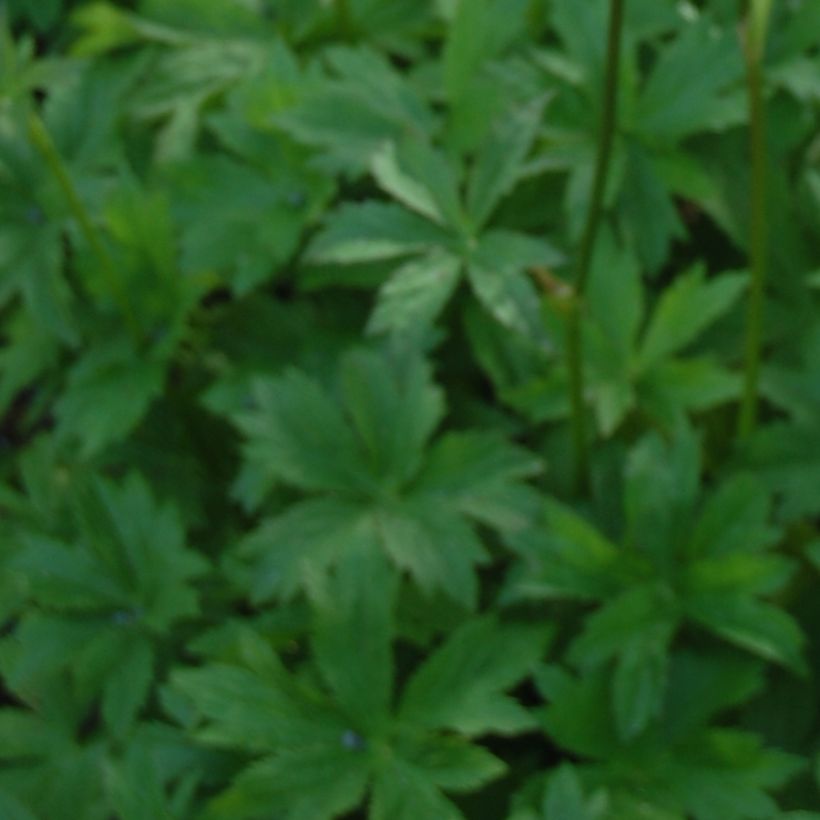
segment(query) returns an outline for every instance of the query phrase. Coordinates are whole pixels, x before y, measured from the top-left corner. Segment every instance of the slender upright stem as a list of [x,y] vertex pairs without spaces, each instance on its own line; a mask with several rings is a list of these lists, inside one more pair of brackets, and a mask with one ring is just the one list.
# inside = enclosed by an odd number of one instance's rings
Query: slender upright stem
[[762,87],[763,76],[762,63],[770,1],[756,2],[752,1],[748,15],[745,34],[746,77],[749,111],[749,144],[751,168],[750,216],[749,223],[749,263],[751,282],[747,308],[744,373],[744,386],[738,419],[738,435],[741,440],[753,433],[757,423],[759,375],[760,371],[765,299],[765,283],[768,251],[766,165],[766,115]]
[[81,199],[62,159],[43,121],[36,113],[32,112],[29,117],[28,128],[30,139],[49,169],[58,184],[79,227],[93,253],[96,257],[105,277],[111,296],[120,309],[134,340],[138,341],[140,337],[139,327],[130,304],[124,283],[112,258]]
[[567,329],[567,361],[569,373],[573,446],[575,455],[575,482],[577,490],[582,491],[588,486],[589,470],[585,420],[582,318],[584,296],[590,271],[591,262],[602,215],[616,125],[617,98],[622,32],[625,0],[611,0],[602,112],[593,182],[588,209],[579,247],[574,287],[576,299],[572,300]]

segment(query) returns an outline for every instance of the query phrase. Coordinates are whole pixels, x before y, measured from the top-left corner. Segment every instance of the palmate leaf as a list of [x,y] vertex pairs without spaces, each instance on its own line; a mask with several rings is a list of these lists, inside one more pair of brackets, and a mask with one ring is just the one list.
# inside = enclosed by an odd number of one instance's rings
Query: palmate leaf
[[374,783],[369,812],[369,820],[390,820],[395,817],[404,820],[461,820],[464,816],[458,809],[439,789],[438,779],[450,780],[455,770],[459,775],[457,787],[449,783],[441,784],[451,788],[467,790],[478,787],[502,774],[505,767],[501,761],[479,747],[451,742],[436,744],[431,750],[433,759],[410,763],[400,760],[393,761],[379,773]]
[[518,232],[498,229],[483,233],[467,262],[467,277],[472,289],[481,305],[502,324],[544,345],[549,343],[539,311],[537,291],[527,271],[532,268],[550,268],[562,262],[563,258],[549,243]]
[[607,539],[588,521],[560,502],[550,499],[544,503],[543,523],[538,527],[529,528],[508,536],[506,540],[511,549],[521,557],[522,565],[511,572],[505,590],[505,600],[572,599],[600,599],[619,588],[621,577],[618,567],[619,552],[617,546]]
[[640,264],[633,254],[617,242],[611,231],[602,230],[593,255],[586,298],[589,311],[603,334],[610,358],[616,358],[621,372],[629,366],[645,314],[645,296],[640,274]]
[[785,522],[795,521],[805,516],[816,515],[820,510],[820,498],[815,490],[820,480],[820,428],[813,422],[799,424],[779,422],[761,429],[751,440],[743,453],[743,465],[754,472],[771,492],[776,493],[778,500],[778,518]]
[[339,208],[331,217],[326,226],[316,237],[309,248],[309,258],[318,262],[350,263],[384,260],[432,250],[446,241],[448,234],[431,222],[397,205],[372,201],[363,203],[348,203]]
[[455,171],[445,156],[424,141],[404,139],[397,144],[390,141],[374,155],[371,166],[372,173],[377,183],[383,190],[408,208],[442,226],[457,229],[463,226],[465,217],[462,210]]
[[103,717],[114,736],[122,737],[133,724],[148,695],[154,676],[155,653],[150,641],[138,638],[129,643],[125,652],[108,677],[103,695],[102,706]]
[[[728,369],[715,355],[687,352],[707,330],[736,306],[745,287],[743,274],[729,272],[707,279],[702,267],[696,266],[680,275],[661,295],[651,311],[645,310],[646,297],[635,252],[617,242],[612,234],[604,231],[592,263],[587,302],[589,310],[584,334],[589,372],[589,396],[601,435],[611,436],[631,413],[640,407],[669,433],[684,423],[691,412],[710,409],[739,395],[741,375]],[[536,420],[560,417],[568,412],[566,374],[563,365],[547,376],[542,375],[544,363],[532,362],[527,373],[517,374],[514,385],[504,385],[507,399]],[[552,326],[559,329],[565,320],[559,306],[547,302],[548,316]]]
[[123,438],[134,429],[144,416],[153,400],[160,395],[165,377],[165,363],[159,359],[139,357],[127,338],[123,337],[88,350],[69,371],[67,386],[55,408],[58,421],[58,435],[69,440],[79,440],[82,454],[86,458],[98,454],[107,446]]
[[596,666],[611,659],[616,658],[612,692],[612,706],[619,738],[629,739],[639,735],[652,720],[660,716],[665,695],[669,645],[678,624],[678,618],[671,595],[656,587],[645,585],[626,592],[603,606],[587,619],[583,631],[570,648],[569,658],[584,666]]
[[340,563],[326,598],[318,605],[312,643],[317,667],[341,708],[349,715],[361,732],[371,734],[383,731],[391,706],[394,679],[391,646],[393,634],[393,612],[398,584],[396,575],[381,553],[367,553],[347,556]]
[[550,776],[541,806],[541,819],[546,820],[593,820],[603,817],[603,813],[606,809],[606,804],[596,800],[597,805],[586,798],[577,770],[571,764],[563,764]]
[[668,443],[655,434],[646,435],[632,450],[626,463],[624,492],[625,542],[648,555],[665,572],[671,565],[686,534],[683,522],[689,519],[698,495],[701,464],[701,444],[697,435],[687,424],[679,428],[672,442]]
[[[388,479],[392,478],[401,483],[409,481],[418,471],[425,446],[442,419],[445,411],[443,391],[432,382],[430,367],[425,361],[415,357],[393,365],[385,358],[354,350],[340,362],[339,377],[343,404],[359,444],[366,452],[371,471]],[[391,424],[383,424],[387,418]]]
[[448,136],[450,144],[462,150],[471,151],[480,147],[487,137],[494,119],[502,114],[509,105],[510,93],[519,94],[521,89],[506,87],[491,75],[491,66],[526,30],[528,25],[526,0],[466,0],[453,5],[441,62],[444,88],[450,108]]
[[[732,47],[727,41],[728,31],[710,27],[709,21],[705,16],[695,22],[685,25],[673,45],[662,51],[658,60],[637,101],[636,120],[641,132],[669,141],[680,140],[700,130],[723,127],[727,110],[733,110],[727,102],[727,91],[744,75],[740,49]],[[690,68],[696,62],[700,67],[696,77],[691,76]]]
[[386,142],[408,133],[419,136],[431,133],[437,122],[418,90],[392,66],[386,57],[369,48],[336,47],[325,51],[323,56],[328,66],[328,75],[319,82],[305,83],[294,105],[276,118],[277,124],[297,140],[320,150],[319,164],[326,170],[347,175],[359,175],[369,168],[374,155]]
[[531,670],[543,654],[551,630],[542,627],[524,628],[520,627],[500,628],[490,617],[471,621],[456,633],[424,663],[408,682],[399,706],[398,717],[409,725],[455,730],[469,736],[490,731],[513,734],[532,726],[532,715],[513,699],[502,693]]
[[445,251],[435,248],[430,252],[399,267],[384,284],[379,291],[376,306],[369,321],[368,330],[375,334],[392,331],[407,332],[434,323],[457,287],[461,271],[461,260]]
[[758,667],[718,654],[700,651],[697,655],[690,653],[673,654],[669,670],[669,689],[663,704],[663,718],[641,739],[617,738],[613,718],[607,711],[608,689],[605,673],[595,673],[576,679],[553,667],[541,675],[541,687],[549,702],[545,715],[545,725],[550,736],[564,748],[591,761],[618,761],[617,766],[596,767],[596,772],[606,772],[598,782],[607,787],[612,807],[630,804],[632,800],[646,807],[638,816],[680,818],[692,816],[701,820],[714,820],[723,815],[739,820],[779,815],[771,793],[799,769],[798,758],[764,747],[756,736],[745,732],[707,728],[707,722],[716,714],[746,701],[762,685]]
[[143,735],[130,741],[121,761],[110,761],[105,770],[105,785],[110,801],[120,820],[173,820],[183,813],[172,810],[171,802],[165,792],[157,749],[148,737]]
[[[172,188],[175,216],[181,227],[181,267],[188,276],[222,273],[233,291],[241,296],[265,281],[274,277],[296,249],[305,225],[308,206],[316,204],[326,196],[327,186],[320,184],[316,176],[298,175],[285,171],[283,149],[274,142],[264,171],[221,155],[200,155],[185,163],[176,163],[167,174],[168,185]],[[222,134],[232,126],[222,120],[220,124]],[[280,170],[273,163],[278,157]]]
[[667,259],[671,243],[675,240],[684,238],[685,232],[670,192],[661,179],[657,164],[646,150],[633,140],[626,142],[624,175],[619,200],[619,214],[622,219],[623,229],[649,274],[655,274]]
[[212,802],[206,815],[209,820],[255,818],[262,812],[276,811],[276,816],[291,820],[306,820],[339,817],[359,804],[364,795],[368,777],[366,762],[362,755],[348,753],[340,743],[338,749],[330,747],[306,747],[262,760],[244,769],[235,779],[230,789]]
[[273,595],[286,600],[296,595],[303,588],[314,593],[321,588],[322,579],[333,565],[352,552],[376,550],[375,533],[361,504],[329,497],[319,497],[294,504],[280,516],[266,521],[240,543],[240,554],[253,560],[253,571],[248,580],[248,588],[253,602],[265,601]]
[[383,505],[373,511],[373,523],[380,547],[388,554],[396,566],[408,572],[422,591],[429,594],[440,590],[468,607],[475,607],[478,595],[477,566],[486,563],[488,556],[487,550],[464,516],[453,510],[448,500],[411,497],[403,504]]
[[404,208],[375,201],[345,205],[333,212],[309,248],[309,257],[315,261],[348,264],[421,255],[394,271],[381,290],[370,328],[376,331],[408,330],[434,321],[456,287],[458,280],[465,275],[480,302],[503,324],[544,343],[544,332],[537,309],[537,293],[527,273],[528,268],[553,266],[562,262],[564,257],[544,240],[509,230],[483,231],[485,224],[502,199],[518,181],[540,125],[545,99],[530,104],[514,106],[509,117],[500,118],[492,139],[477,154],[468,179],[463,203],[457,166],[424,138],[408,137],[386,141],[373,153],[369,168],[377,184]]
[[487,525],[510,531],[523,530],[534,517],[540,504],[540,499],[535,490],[519,483],[541,472],[541,461],[523,448],[512,445],[499,435],[483,431],[470,432],[448,433],[438,439],[430,449],[424,468],[419,476],[417,486],[419,495],[445,498],[455,509]]
[[367,465],[354,434],[338,406],[326,391],[302,372],[291,370],[277,380],[256,380],[252,394],[253,410],[237,416],[236,422],[248,440],[245,451],[246,458],[261,465],[276,478],[303,489],[315,491],[341,491],[358,488],[365,489],[368,485]]
[[693,592],[687,602],[687,612],[691,618],[719,636],[764,658],[789,667],[799,673],[807,673],[803,652],[805,638],[798,624],[789,614],[772,605],[741,594],[730,595],[725,592],[710,595]]
[[481,230],[492,215],[502,198],[512,190],[520,179],[524,162],[534,143],[543,115],[546,99],[540,98],[513,110],[509,117],[500,118],[479,151],[469,176],[466,194],[466,205],[473,229]]
[[706,283],[703,268],[698,266],[680,276],[663,294],[654,312],[642,342],[639,354],[640,366],[648,368],[666,358],[681,351],[717,319],[724,314],[736,303],[745,287],[746,277],[740,274],[723,274],[714,280]]
[[804,672],[803,635],[796,621],[783,609],[766,600],[781,589],[790,577],[790,562],[770,551],[779,534],[771,525],[770,498],[758,481],[741,475],[718,488],[698,510],[702,494],[699,486],[700,446],[692,431],[683,427],[669,445],[653,433],[637,444],[627,461],[623,500],[624,517],[620,549],[576,514],[555,502],[548,502],[543,530],[526,530],[506,540],[523,561],[510,573],[504,593],[504,601],[574,599],[598,601],[599,607],[587,615],[582,631],[571,644],[567,658],[581,669],[614,668],[611,698],[616,733],[624,740],[642,735],[660,715],[665,691],[667,658],[685,620],[766,660]]
[[523,528],[535,510],[534,493],[522,482],[540,467],[536,459],[498,437],[475,434],[447,435],[429,448],[428,443],[444,412],[442,392],[433,384],[428,367],[421,359],[394,360],[376,352],[352,351],[341,358],[335,395],[298,371],[257,384],[255,409],[237,414],[236,421],[247,437],[245,452],[249,465],[292,487],[318,495],[297,503],[280,515],[267,521],[243,539],[239,550],[257,564],[250,582],[253,598],[288,597],[303,589],[318,595],[322,579],[346,553],[384,552],[426,592],[440,590],[470,606],[478,595],[474,568],[488,556],[473,524],[480,521],[502,531]]
[[0,215],[3,225],[0,235],[0,304],[7,305],[16,294],[20,294],[32,320],[39,326],[41,332],[62,343],[76,343],[78,336],[72,295],[62,275],[63,249],[61,245],[61,232],[66,215],[64,206],[46,175],[38,156],[28,141],[21,126],[8,116],[0,119]]
[[261,639],[255,658],[243,666],[210,663],[196,669],[176,670],[171,683],[205,722],[196,732],[203,742],[220,747],[245,749],[257,756],[209,806],[207,817],[256,818],[262,811],[278,811],[283,818],[329,820],[359,807],[370,792],[369,817],[386,818],[389,812],[408,817],[464,817],[444,793],[475,790],[504,772],[504,764],[488,751],[470,743],[469,737],[495,730],[514,732],[533,725],[531,716],[506,693],[524,677],[541,656],[550,630],[500,624],[491,616],[457,630],[411,677],[398,706],[394,707],[392,596],[397,578],[384,560],[369,556],[342,564],[326,581],[325,596],[316,608],[316,631],[310,642],[316,675],[288,672]]
[[75,707],[65,691],[56,692],[47,690],[37,690],[38,709],[3,708],[0,713],[0,807],[5,797],[15,811],[23,807],[31,813],[20,818],[42,820],[60,814],[65,808],[67,799],[74,810],[90,820],[104,820],[108,812],[101,784],[100,772],[104,759],[104,747],[100,742],[82,743],[75,739]]
[[72,535],[64,542],[35,533],[23,534],[22,547],[13,564],[28,581],[33,606],[20,621],[14,632],[15,651],[5,671],[9,685],[22,692],[44,685],[65,672],[81,695],[100,697],[102,715],[112,736],[123,737],[132,726],[153,685],[156,646],[174,622],[197,613],[197,598],[190,582],[207,568],[204,559],[184,547],[184,532],[175,510],[156,503],[143,481],[133,474],[119,486],[102,482],[73,498],[77,511]]

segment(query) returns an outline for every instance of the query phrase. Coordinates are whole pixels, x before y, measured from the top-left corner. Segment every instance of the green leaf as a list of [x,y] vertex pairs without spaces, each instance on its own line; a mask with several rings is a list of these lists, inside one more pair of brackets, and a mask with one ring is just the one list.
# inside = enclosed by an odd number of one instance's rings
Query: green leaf
[[122,761],[109,765],[106,770],[106,784],[112,805],[120,820],[173,820],[174,816],[169,807],[161,777],[159,755],[146,739],[133,740],[129,745]]
[[410,209],[444,227],[457,228],[464,222],[459,197],[457,181],[453,168],[444,156],[422,140],[403,140],[397,145],[389,141],[373,158],[371,168],[376,181],[382,189]]
[[397,567],[407,571],[423,591],[429,594],[439,590],[468,607],[473,609],[477,603],[478,587],[475,568],[487,560],[486,548],[470,526],[447,499],[426,498],[422,495],[398,504],[386,504],[373,511],[372,524],[383,548]]
[[414,85],[392,65],[386,54],[367,47],[353,48],[337,46],[326,50],[323,55],[332,76],[299,89],[297,104],[277,116],[276,123],[297,139],[322,150],[321,167],[333,173],[350,175],[363,172],[369,167],[373,156],[388,140],[397,140],[408,133],[418,138],[430,134],[435,128],[436,120]]
[[47,755],[51,752],[63,753],[66,738],[55,723],[31,711],[27,710],[4,706],[0,711],[0,758],[5,762]]
[[576,663],[587,666],[597,666],[621,654],[629,658],[627,665],[634,666],[641,653],[651,653],[664,648],[676,626],[676,613],[672,595],[655,584],[645,584],[628,590],[604,605],[587,618],[583,631],[573,643],[569,655]]
[[212,664],[196,669],[178,669],[171,676],[172,687],[191,701],[197,712],[209,722],[198,730],[198,736],[208,744],[260,753],[289,748],[343,753],[345,732],[350,728],[344,718],[315,690],[295,686],[277,659],[272,659],[265,667],[255,671],[227,664]]
[[687,424],[677,430],[674,440],[668,443],[655,434],[648,435],[633,448],[627,460],[624,493],[624,502],[626,522],[625,542],[646,554],[665,575],[670,572],[684,539],[686,527],[698,495],[701,457],[701,446],[696,434]]
[[489,732],[514,734],[530,727],[534,718],[513,698],[503,693],[529,674],[543,654],[550,632],[542,627],[500,626],[493,618],[484,617],[468,622],[435,651],[413,675],[405,688],[399,707],[399,719],[412,725],[455,730],[471,736]]
[[523,564],[510,578],[505,596],[513,600],[530,599],[558,599],[565,598],[594,599],[602,597],[618,583],[620,576],[618,568],[619,550],[587,521],[568,507],[552,499],[547,499],[544,504],[545,518],[544,523],[520,533],[515,533],[507,539],[510,547],[522,556]]
[[[433,382],[429,366],[422,358],[413,357],[403,362],[392,361],[384,356],[365,351],[354,351],[345,355],[340,364],[340,376],[342,399],[346,413],[371,471],[385,481],[392,479],[399,484],[407,482],[418,470],[426,444],[444,415],[443,393]],[[383,423],[388,418],[391,424]]]
[[665,714],[665,730],[674,742],[687,738],[726,711],[735,708],[748,701],[763,689],[765,682],[762,666],[756,659],[736,653],[727,653],[722,647],[705,651],[684,650],[673,654],[668,675],[668,707]]
[[466,792],[480,788],[504,773],[507,767],[501,760],[482,747],[468,742],[460,737],[436,734],[420,738],[412,729],[407,736],[401,735],[397,741],[397,751],[404,760],[409,762],[438,787],[450,791]]
[[544,820],[592,820],[592,816],[587,808],[580,780],[574,767],[568,764],[563,764],[551,775],[544,797],[541,809]]
[[616,724],[619,736],[625,740],[630,740],[638,736],[652,720],[660,717],[665,702],[668,661],[668,634],[662,634],[657,637],[653,635],[647,639],[642,636],[628,642],[618,658],[613,683],[613,701]]
[[638,262],[628,250],[618,244],[610,231],[603,231],[597,242],[592,262],[586,298],[590,314],[605,336],[606,355],[616,359],[622,368],[630,365],[644,313],[644,296]]
[[781,422],[772,424],[762,429],[752,438],[744,455],[744,465],[754,472],[770,491],[777,494],[779,518],[786,521],[795,521],[803,517],[816,515],[820,510],[820,499],[814,489],[820,479],[820,431],[814,423],[796,425]]
[[4,674],[10,689],[23,691],[52,677],[70,665],[72,661],[99,632],[99,624],[70,621],[34,611],[27,614],[16,627],[14,637],[17,651],[4,666]]
[[487,55],[490,35],[487,19],[489,15],[489,3],[485,0],[464,0],[457,4],[455,17],[450,27],[444,53],[444,83],[449,99],[454,102],[464,95],[476,72]]
[[632,246],[650,274],[655,274],[668,258],[670,246],[674,239],[683,239],[685,233],[670,193],[664,184],[652,158],[645,150],[631,140],[626,146],[626,160],[619,201],[620,211],[624,218],[625,230]]
[[425,466],[416,484],[417,491],[422,495],[428,494],[445,498],[461,512],[478,521],[508,532],[522,530],[535,516],[539,502],[538,494],[522,481],[536,475],[541,471],[541,461],[525,450],[489,432],[476,432],[450,433],[442,437],[431,449]]
[[[636,120],[642,132],[667,141],[676,141],[702,130],[720,126],[723,109],[727,108],[726,92],[744,75],[740,50],[733,41],[732,33],[724,29],[712,28],[705,16],[696,22],[685,25],[681,34],[671,46],[661,51],[659,58],[638,99]],[[697,73],[690,70],[694,64],[698,66]]]
[[91,555],[36,534],[26,534],[23,539],[24,548],[12,561],[11,566],[24,572],[32,583],[34,596],[55,607],[77,608],[92,607],[106,601],[110,606],[123,605],[128,600],[127,588]]
[[103,715],[113,736],[125,736],[148,693],[152,678],[154,653],[152,644],[161,640],[178,620],[198,613],[197,595],[190,582],[208,567],[201,556],[184,548],[184,531],[174,508],[158,505],[142,480],[133,474],[118,484],[100,481],[77,494],[73,526],[66,535],[77,540],[72,547],[40,537],[32,538],[20,557],[20,567],[30,582],[32,601],[41,601],[50,614],[35,616],[35,610],[21,622],[15,633],[17,652],[8,668],[8,680],[14,687],[45,686],[54,683],[59,672],[70,672],[74,688],[85,697],[99,697]]
[[556,667],[546,667],[537,678],[538,687],[549,702],[543,713],[542,723],[550,739],[561,748],[566,749],[577,755],[599,761],[605,761],[616,755],[620,745],[614,724],[614,718],[611,701],[610,674],[608,670],[602,670],[577,679]]
[[801,766],[798,759],[779,750],[765,749],[757,736],[734,730],[714,730],[704,738],[697,753],[681,760],[669,782],[672,793],[677,794],[691,815],[706,820],[717,820],[724,817],[734,820],[779,816],[776,803],[767,792],[775,790],[789,780]]
[[314,261],[346,264],[391,259],[430,250],[447,242],[448,235],[440,227],[398,205],[373,201],[361,203],[346,203],[331,214],[325,227],[313,240],[308,250],[309,258]]
[[257,463],[268,474],[289,484],[309,490],[344,491],[369,488],[370,484],[367,466],[357,440],[332,395],[303,372],[291,369],[278,379],[257,380],[253,386],[253,409],[237,416],[236,421],[247,439],[245,454],[250,463]]
[[771,514],[771,499],[760,481],[752,475],[738,474],[723,484],[708,499],[688,543],[687,550],[691,556],[717,556],[760,551],[772,545],[778,536],[777,531],[768,524]]
[[637,386],[640,404],[664,427],[674,429],[686,419],[686,413],[708,410],[737,398],[740,394],[742,383],[741,374],[728,371],[713,358],[704,356],[682,360],[673,359],[664,361],[640,378]]
[[462,102],[473,84],[484,63],[506,47],[526,25],[526,4],[520,0],[501,2],[497,0],[459,0],[454,19],[449,29],[443,56],[444,84],[450,102],[455,105]]
[[305,745],[250,765],[241,772],[226,791],[211,803],[208,816],[214,818],[232,818],[251,820],[274,809],[284,820],[331,820],[352,810],[360,803],[364,795],[368,777],[367,760],[361,753],[347,751],[340,742],[337,747]]
[[325,577],[331,568],[351,553],[376,549],[376,536],[365,517],[366,512],[360,504],[331,497],[321,497],[294,504],[278,517],[266,520],[256,529],[247,534],[239,543],[239,553],[256,561],[248,584],[253,602],[264,602],[276,597],[286,600],[293,597],[302,588],[315,594],[322,589]]
[[461,271],[461,261],[443,250],[435,249],[429,253],[396,269],[379,291],[376,306],[369,321],[368,330],[373,333],[417,331],[436,320],[458,285]]
[[488,231],[482,235],[467,264],[468,280],[476,296],[486,310],[505,326],[547,345],[543,324],[538,308],[539,300],[537,292],[528,273],[528,268],[551,267],[562,262],[563,258],[549,243],[518,232],[497,229]]
[[157,502],[143,477],[132,472],[120,483],[98,481],[91,492],[81,495],[76,504],[77,525],[83,542],[110,575],[130,589],[134,618],[143,619],[155,631],[164,632],[178,619],[189,617],[198,612],[197,594],[192,587],[192,580],[204,574],[209,565],[201,555],[185,546],[185,531],[177,509],[171,505]]
[[69,371],[67,388],[55,406],[59,432],[62,436],[79,439],[83,456],[87,458],[97,454],[107,446],[122,439],[133,430],[146,413],[151,403],[161,392],[165,376],[165,368],[161,362],[138,356],[128,345],[118,340],[89,350]]
[[122,737],[130,729],[147,698],[153,678],[155,658],[153,650],[149,642],[137,638],[129,644],[120,660],[106,679],[102,702],[102,714],[114,737]]
[[643,340],[639,356],[640,366],[645,369],[678,352],[689,345],[709,326],[732,308],[739,298],[746,284],[746,277],[740,274],[723,274],[707,283],[702,267],[695,267],[677,278],[673,284],[664,292],[653,314]]
[[5,413],[16,395],[27,385],[43,377],[44,373],[54,366],[58,359],[59,345],[52,333],[37,322],[26,312],[18,311],[7,319],[4,326],[6,343],[0,354],[0,412]]
[[474,230],[480,230],[492,215],[502,198],[511,192],[522,175],[524,162],[531,150],[541,123],[546,100],[542,97],[513,110],[509,116],[505,116],[498,121],[479,151],[469,177],[466,195],[467,210]]
[[464,820],[463,814],[431,782],[427,774],[402,760],[396,759],[380,771],[375,779],[369,811],[369,820]]
[[[199,156],[186,163],[177,163],[168,174],[177,222],[183,226],[180,239],[182,269],[190,276],[204,272],[226,272],[229,285],[240,296],[277,274],[297,248],[310,209],[323,197],[323,186],[312,178],[289,170],[288,158],[276,143],[268,151],[267,163],[264,169],[221,156]],[[302,207],[295,207],[293,203],[297,192],[306,201]]]
[[37,820],[36,814],[34,814],[19,801],[16,798],[2,790],[0,793],[0,815],[6,820]]
[[393,634],[393,611],[397,589],[397,575],[380,553],[350,555],[341,561],[317,609],[312,645],[317,666],[340,706],[344,709],[362,734],[380,731],[388,718],[393,688],[391,641]]
[[739,594],[731,595],[724,593],[719,595],[690,595],[685,604],[688,615],[715,634],[767,660],[784,665],[801,674],[806,673],[806,665],[803,655],[804,634],[791,615],[774,606]]

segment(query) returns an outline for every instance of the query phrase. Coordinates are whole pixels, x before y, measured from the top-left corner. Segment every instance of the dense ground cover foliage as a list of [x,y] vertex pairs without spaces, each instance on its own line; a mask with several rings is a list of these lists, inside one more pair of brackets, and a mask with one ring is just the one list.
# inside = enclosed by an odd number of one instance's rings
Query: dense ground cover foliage
[[354,820],[722,820],[818,818],[820,550],[820,4],[813,0],[675,2],[660,0],[136,0],[127,3],[5,0],[0,30],[0,812],[1,820]]

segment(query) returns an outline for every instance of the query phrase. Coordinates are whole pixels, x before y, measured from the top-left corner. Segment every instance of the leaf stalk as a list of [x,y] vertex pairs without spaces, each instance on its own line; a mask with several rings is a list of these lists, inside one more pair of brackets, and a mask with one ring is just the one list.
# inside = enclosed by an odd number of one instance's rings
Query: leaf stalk
[[751,283],[748,298],[744,358],[744,385],[738,418],[738,439],[743,440],[749,437],[756,428],[758,412],[758,399],[765,301],[765,285],[768,250],[767,204],[766,113],[763,92],[763,59],[768,19],[771,8],[770,0],[752,0],[747,15],[745,30],[742,35],[746,62],[746,78],[749,113],[749,144],[751,171],[749,234],[749,263]]
[[578,251],[574,288],[577,298],[573,300],[568,318],[566,342],[570,389],[572,437],[575,461],[575,485],[578,492],[586,491],[589,483],[589,461],[585,415],[585,380],[584,373],[582,319],[585,292],[602,215],[616,128],[619,69],[625,0],[611,0],[610,4],[602,113],[592,188],[585,222]]
[[42,120],[34,111],[29,114],[28,127],[29,138],[58,184],[75,219],[86,241],[97,259],[106,280],[111,297],[118,306],[135,341],[139,341],[141,334],[122,279],[112,258],[80,197],[62,158],[49,132]]

